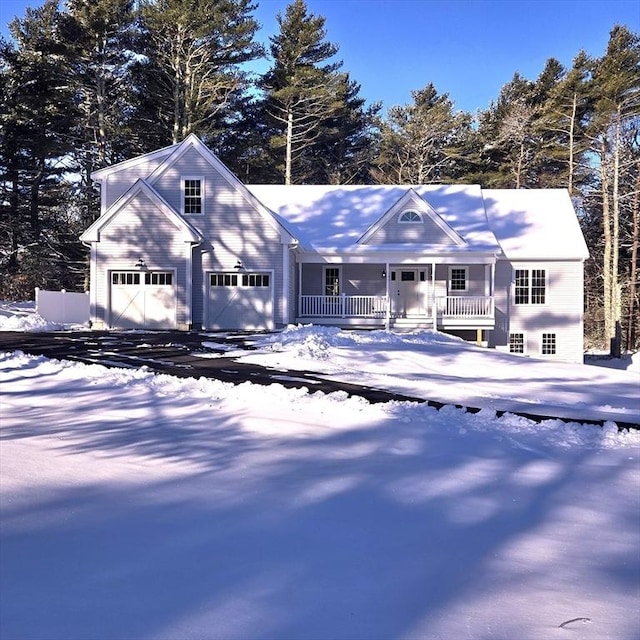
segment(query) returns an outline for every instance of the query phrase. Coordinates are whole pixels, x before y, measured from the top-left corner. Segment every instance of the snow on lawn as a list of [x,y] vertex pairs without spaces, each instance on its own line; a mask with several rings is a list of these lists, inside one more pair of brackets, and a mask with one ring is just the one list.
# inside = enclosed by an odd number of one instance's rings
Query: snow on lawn
[[[375,405],[339,392],[330,395],[247,383],[238,386],[207,379],[180,379],[144,370],[112,369],[13,353],[0,354],[0,637],[51,640],[325,639],[638,640],[640,631],[637,609],[640,579],[640,432],[551,420],[537,424],[510,414],[498,419],[489,408],[473,415],[449,406],[439,411],[424,404],[392,402]],[[256,336],[257,357],[286,369],[313,367],[360,382],[444,392],[448,375],[455,401],[465,405],[488,396],[500,378],[519,401],[544,396],[544,404],[566,406],[560,380],[571,372],[599,386],[571,399],[588,411],[610,406],[629,415],[635,408],[625,390],[634,377],[628,372],[545,363],[483,351],[440,336],[349,333],[299,327],[275,336]]]
[[448,335],[426,331],[402,334],[384,331],[350,332],[328,327],[293,326],[282,332],[255,339],[254,344],[260,351],[237,358],[242,361],[257,363],[284,370],[305,369],[324,373],[333,379],[390,390],[409,396],[474,407],[525,412],[577,419],[605,419],[640,423],[640,353],[636,355],[628,371],[527,358],[480,347]]

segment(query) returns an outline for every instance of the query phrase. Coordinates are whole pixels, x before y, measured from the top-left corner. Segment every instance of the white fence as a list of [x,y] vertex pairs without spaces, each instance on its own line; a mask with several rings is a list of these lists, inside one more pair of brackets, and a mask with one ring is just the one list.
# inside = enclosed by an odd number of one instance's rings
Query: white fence
[[88,322],[90,317],[89,298],[89,293],[80,293],[68,292],[64,290],[60,291],[48,291],[35,288],[36,313],[48,321],[63,324],[83,324]]

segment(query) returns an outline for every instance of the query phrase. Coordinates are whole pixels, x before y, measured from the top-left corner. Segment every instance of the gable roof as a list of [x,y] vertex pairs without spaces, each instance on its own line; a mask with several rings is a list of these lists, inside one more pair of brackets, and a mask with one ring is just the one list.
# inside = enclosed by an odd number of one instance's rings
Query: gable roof
[[134,157],[129,159],[103,168],[92,172],[91,175],[93,181],[100,182],[110,175],[119,171],[131,169],[139,165],[151,162],[160,161],[171,154],[179,144],[174,144],[149,153]]
[[[378,248],[361,244],[384,221],[387,214],[393,216],[394,207],[409,197],[421,199],[439,218],[441,222],[463,241],[461,245],[448,247],[452,251],[464,251],[499,252],[499,246],[489,226],[484,208],[481,189],[478,185],[280,185],[248,185],[248,189],[261,201],[279,216],[289,222],[304,248],[321,252],[334,252],[358,249],[374,251]],[[419,245],[405,245],[397,249],[419,248]],[[393,250],[394,245],[385,245],[379,250]]]
[[[153,190],[153,184],[185,154],[192,149],[196,149],[203,159],[267,221],[275,230],[279,232],[284,242],[298,242],[296,238],[286,221],[264,206],[246,187],[213,153],[195,134],[191,133],[181,142],[119,163],[96,171],[91,174],[92,179],[97,182],[101,182],[107,179],[111,174],[126,170],[130,170],[138,166],[146,164],[155,165],[150,174],[142,178]],[[165,206],[170,206],[164,200]],[[179,217],[179,213],[173,212]]]
[[589,257],[588,250],[572,202],[566,189],[484,189],[483,193],[488,220],[505,256],[511,260],[544,259],[574,259],[583,260]]
[[415,210],[424,216],[442,232],[445,234],[454,245],[462,246],[466,244],[465,240],[450,226],[444,221],[427,201],[419,196],[413,188],[409,188],[392,207],[367,230],[358,240],[358,244],[363,244],[371,240],[382,227],[405,210],[411,209]]
[[118,214],[125,207],[140,194],[147,196],[161,213],[179,230],[185,242],[198,243],[202,242],[203,236],[183,218],[143,179],[138,179],[121,197],[80,236],[81,242],[96,242],[100,240],[100,233]]
[[284,220],[280,219],[251,193],[247,188],[213,153],[195,134],[191,133],[180,143],[171,148],[171,152],[157,168],[148,176],[147,181],[152,185],[186,153],[194,148],[210,166],[220,176],[254,208],[271,226],[283,236],[285,241],[293,242],[297,240]]

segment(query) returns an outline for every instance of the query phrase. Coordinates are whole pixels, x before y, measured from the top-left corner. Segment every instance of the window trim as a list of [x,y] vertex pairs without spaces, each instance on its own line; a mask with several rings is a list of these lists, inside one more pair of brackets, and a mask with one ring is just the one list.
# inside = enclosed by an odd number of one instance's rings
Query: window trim
[[[422,214],[418,211],[414,209],[406,209],[401,212],[398,216],[398,220],[397,220],[399,224],[421,224],[424,222]],[[411,219],[406,219],[411,213],[417,216]]]
[[[527,355],[527,339],[525,331],[510,331],[508,334],[508,353],[516,355]],[[516,351],[512,350],[512,336],[522,336],[522,351]]]
[[[205,212],[205,180],[204,176],[186,175],[180,177],[181,183],[181,213],[184,215],[202,216]],[[198,181],[200,184],[200,213],[186,212],[186,181]]]
[[[342,270],[341,265],[323,265],[322,276],[321,289],[324,296],[340,295],[342,291]],[[337,292],[329,293],[327,289],[328,288],[327,281],[327,271],[332,269],[336,270],[338,274],[337,281],[338,281]]]
[[[544,332],[541,334],[540,349],[540,354],[543,356],[558,356],[558,345],[557,332]],[[548,338],[548,341],[545,345],[545,338]],[[552,350],[545,352],[545,348]]]
[[[513,281],[513,304],[519,306],[544,306],[548,304],[548,270],[545,268],[532,267],[522,268],[514,268]],[[518,272],[525,272],[527,280],[526,289],[526,301],[522,302],[518,302],[518,290],[526,287],[518,287]],[[542,287],[538,284],[534,285],[534,273],[541,272],[544,274],[544,282]],[[534,292],[537,299],[542,297],[542,301],[534,301]]]
[[[447,286],[449,295],[453,293],[468,292],[469,290],[469,266],[464,266],[454,265],[448,267],[448,277]],[[455,288],[455,290],[452,285],[453,283],[452,274],[454,269],[460,270],[464,270],[464,289]]]

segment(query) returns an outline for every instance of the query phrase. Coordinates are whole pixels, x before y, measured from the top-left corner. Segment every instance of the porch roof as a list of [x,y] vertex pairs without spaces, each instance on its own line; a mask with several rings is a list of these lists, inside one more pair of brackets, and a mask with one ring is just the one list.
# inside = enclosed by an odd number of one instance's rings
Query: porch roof
[[[467,252],[500,252],[500,247],[489,225],[485,211],[481,187],[476,185],[254,185],[248,185],[248,189],[266,206],[282,219],[304,249],[320,252],[336,252],[360,249],[364,246],[357,243],[363,234],[374,225],[405,195],[412,190],[428,203],[447,224],[465,240]],[[379,252],[406,252],[412,245],[379,245]],[[440,253],[456,252],[449,246],[429,247]],[[412,246],[413,250],[427,248],[417,244]]]

